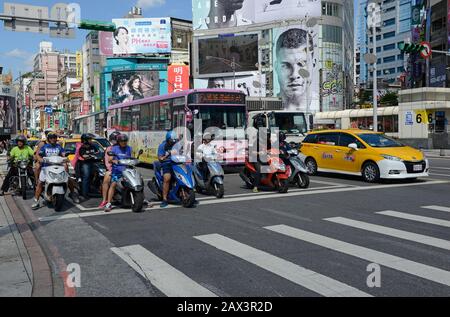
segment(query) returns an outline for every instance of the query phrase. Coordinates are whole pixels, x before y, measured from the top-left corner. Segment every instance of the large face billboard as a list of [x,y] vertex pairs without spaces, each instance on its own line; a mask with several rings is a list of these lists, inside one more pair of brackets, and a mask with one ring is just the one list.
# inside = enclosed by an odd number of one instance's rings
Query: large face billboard
[[274,95],[282,98],[283,103],[286,110],[310,112],[318,112],[320,107],[319,96],[319,72],[317,43],[318,39],[318,26],[311,28],[301,25],[284,28],[277,28],[273,30],[273,53],[274,75]]
[[141,18],[139,19],[113,19],[113,22],[116,26],[116,30],[113,35],[113,52],[117,55],[144,54],[171,53],[171,25],[170,18]]
[[321,15],[321,0],[193,0],[193,23],[194,30],[217,29],[234,27],[248,25],[256,23],[270,22],[289,19],[301,19]]
[[208,38],[198,40],[199,64],[199,75],[209,75],[214,74],[219,75],[224,74],[228,74],[257,71],[258,69],[258,34],[246,34],[244,35]]
[[236,78],[230,77],[212,77],[208,79],[195,79],[195,89],[222,89],[239,90],[246,94],[247,96],[252,97],[266,97],[266,87],[265,89],[266,75],[264,73],[263,75],[237,76]]
[[130,72],[114,72],[112,75],[112,104],[116,104],[134,101],[149,97],[155,96],[160,94],[160,80],[159,71],[132,71]]

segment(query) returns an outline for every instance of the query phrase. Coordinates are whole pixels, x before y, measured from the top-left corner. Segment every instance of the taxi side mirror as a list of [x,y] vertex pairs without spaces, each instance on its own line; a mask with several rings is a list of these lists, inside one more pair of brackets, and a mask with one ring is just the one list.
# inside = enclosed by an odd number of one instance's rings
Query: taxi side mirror
[[349,148],[353,150],[358,151],[358,145],[356,143],[352,143],[348,145]]

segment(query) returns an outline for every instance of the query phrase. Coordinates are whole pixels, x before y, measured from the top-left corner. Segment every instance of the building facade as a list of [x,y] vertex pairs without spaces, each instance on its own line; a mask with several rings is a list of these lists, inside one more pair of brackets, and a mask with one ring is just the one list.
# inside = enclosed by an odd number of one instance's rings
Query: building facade
[[194,33],[193,56],[194,88],[225,88],[242,90],[248,97],[249,103],[260,102],[266,104],[280,100],[284,109],[313,113],[323,111],[344,109],[350,106],[353,99],[354,77],[354,29],[353,24],[354,16],[353,1],[348,0],[310,1],[245,1],[240,9],[235,8],[227,13],[221,11],[225,4],[221,1],[193,0]]
[[411,38],[411,11],[414,0],[380,0],[379,3],[381,7],[381,28],[377,28],[376,38],[377,46],[375,52],[373,48],[373,38],[372,31],[368,30],[367,23],[367,0],[360,0],[358,4],[358,14],[356,22],[357,44],[361,57],[359,71],[356,75],[362,87],[371,87],[373,82],[373,70],[371,66],[366,63],[363,57],[368,53],[375,53],[377,58],[377,76],[382,83],[394,85],[399,85],[402,75],[406,70],[405,68],[406,64],[405,55],[398,49],[398,44],[402,42],[408,42]]

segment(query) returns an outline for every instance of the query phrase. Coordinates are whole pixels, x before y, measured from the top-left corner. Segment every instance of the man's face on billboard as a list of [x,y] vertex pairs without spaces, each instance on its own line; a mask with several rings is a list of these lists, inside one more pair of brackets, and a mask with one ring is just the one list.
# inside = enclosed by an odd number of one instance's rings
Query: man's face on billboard
[[216,78],[215,80],[214,78],[213,87],[211,88],[218,89],[223,89],[225,88],[225,84],[224,79],[220,78]]
[[309,74],[309,65],[310,61],[309,59],[306,45],[303,45],[298,48],[293,49],[287,48],[281,48],[278,53],[277,60],[277,71],[280,88],[282,95],[291,98],[299,98],[303,97],[307,90],[308,81],[307,74]]

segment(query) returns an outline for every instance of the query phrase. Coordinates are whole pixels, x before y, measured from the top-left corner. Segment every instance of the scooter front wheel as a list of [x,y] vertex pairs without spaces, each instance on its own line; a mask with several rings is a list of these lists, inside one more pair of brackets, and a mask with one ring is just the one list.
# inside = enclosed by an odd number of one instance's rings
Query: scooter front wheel
[[224,185],[222,184],[214,184],[213,187],[214,185],[214,189],[216,197],[216,198],[221,199],[224,197],[225,192]]
[[60,194],[55,194],[54,199],[54,207],[56,212],[60,212],[62,209],[64,204],[65,196],[66,195]]
[[296,180],[297,184],[300,189],[305,189],[309,188],[310,184],[310,179],[309,175],[301,173],[300,172],[297,176]]
[[287,180],[281,180],[277,181],[279,182],[278,188],[278,192],[284,194],[288,192],[290,183],[289,184],[289,180],[285,179]]
[[130,194],[133,195],[133,202],[131,208],[132,206],[132,212],[136,213],[140,213],[142,211],[144,203],[144,193],[142,192],[135,192]]
[[184,208],[191,208],[194,206],[195,202],[195,192],[193,189],[183,188],[181,191],[182,204]]
[[26,176],[22,176],[21,179],[21,184],[22,196],[23,200],[26,200],[27,198],[27,178]]

